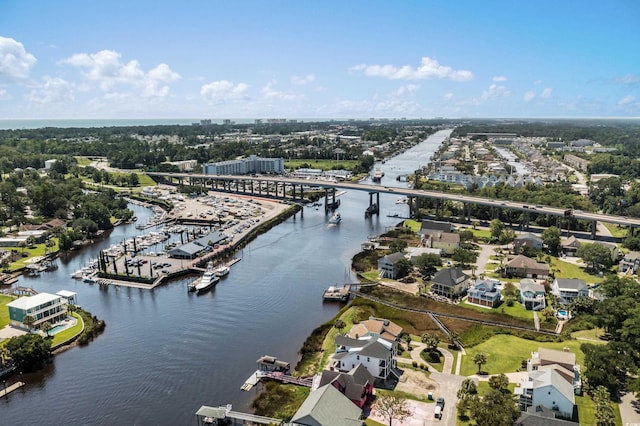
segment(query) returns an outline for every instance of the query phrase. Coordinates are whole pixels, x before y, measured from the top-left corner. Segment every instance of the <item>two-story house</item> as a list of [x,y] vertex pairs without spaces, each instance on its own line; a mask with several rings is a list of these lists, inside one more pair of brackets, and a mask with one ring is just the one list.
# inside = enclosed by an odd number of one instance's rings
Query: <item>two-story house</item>
[[552,282],[551,292],[557,297],[559,302],[564,305],[571,303],[571,301],[577,297],[589,297],[589,292],[584,280],[579,279],[557,278]]
[[541,310],[546,307],[545,288],[543,285],[536,283],[529,279],[522,279],[520,282],[520,300],[522,304],[526,309],[535,310]]
[[619,265],[618,270],[629,275],[635,274],[640,267],[640,252],[632,251],[625,255],[623,259],[620,261]]
[[383,257],[378,260],[378,266],[380,274],[383,278],[387,278],[394,279],[397,277],[397,269],[396,265],[400,260],[405,259],[405,254],[397,252],[389,254]]
[[9,311],[9,318],[12,325],[17,327],[24,328],[23,322],[25,317],[29,316],[34,319],[33,326],[38,327],[46,322],[55,323],[64,319],[67,315],[67,307],[61,296],[47,293],[39,293],[33,296],[29,296],[21,297],[7,304]]
[[473,287],[468,290],[467,302],[493,308],[499,304],[501,300],[501,294],[497,286],[499,283],[494,280],[484,279],[478,279]]
[[356,339],[340,335],[336,337],[336,353],[333,354],[329,369],[343,372],[347,372],[355,368],[358,364],[362,364],[373,377],[385,380],[388,378],[395,366],[395,357],[397,353],[397,343],[388,341],[380,337],[376,338],[371,336],[361,337]]
[[541,238],[534,234],[528,232],[522,234],[515,238],[513,243],[516,253],[520,247],[525,246],[529,247],[535,250],[542,250],[543,246],[543,241]]
[[347,373],[331,370],[323,370],[320,376],[318,387],[321,387],[327,384],[331,384],[360,408],[373,398],[374,378],[362,364],[359,364]]
[[540,263],[533,259],[522,255],[518,255],[506,263],[504,270],[504,274],[509,277],[531,278],[536,279],[546,279],[549,274],[550,268],[548,264]]
[[452,299],[459,298],[465,295],[470,285],[470,277],[464,273],[460,267],[455,267],[451,268],[444,268],[437,272],[433,277],[431,281],[431,291],[438,295]]

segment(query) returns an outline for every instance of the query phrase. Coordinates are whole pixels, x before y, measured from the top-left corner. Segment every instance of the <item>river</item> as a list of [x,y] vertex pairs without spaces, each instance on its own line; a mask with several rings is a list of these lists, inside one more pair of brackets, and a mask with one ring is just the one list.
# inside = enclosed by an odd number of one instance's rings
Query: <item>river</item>
[[[349,191],[341,196],[340,212],[343,219],[338,226],[328,225],[323,209],[305,208],[303,219],[298,214],[252,241],[238,256],[242,258],[211,292],[199,296],[187,293],[186,284],[190,279],[173,281],[152,291],[127,288],[103,288],[71,279],[70,274],[107,246],[141,232],[132,225],[116,227],[107,238],[67,259],[58,259],[58,269],[35,278],[22,277],[19,284],[32,287],[38,291],[54,293],[63,289],[77,292],[79,305],[107,322],[106,331],[87,346],[72,348],[58,355],[44,370],[24,376],[25,386],[0,403],[0,425],[39,424],[68,425],[103,424],[172,425],[193,424],[196,410],[202,405],[233,404],[235,410],[247,410],[257,391],[243,392],[239,388],[256,367],[255,361],[266,353],[295,364],[298,350],[313,329],[336,315],[341,305],[321,302],[322,291],[329,286],[355,280],[350,271],[350,260],[369,235],[381,233],[398,222],[398,218],[386,217],[390,209],[402,215],[409,213],[407,205],[396,205],[394,195],[381,195],[381,215],[364,220],[364,212],[369,198],[367,192]],[[452,130],[436,132],[420,144],[381,165],[385,175],[380,184],[387,186],[406,186],[396,176],[412,172],[426,163]],[[151,215],[148,209],[132,206],[140,221],[145,223]]]

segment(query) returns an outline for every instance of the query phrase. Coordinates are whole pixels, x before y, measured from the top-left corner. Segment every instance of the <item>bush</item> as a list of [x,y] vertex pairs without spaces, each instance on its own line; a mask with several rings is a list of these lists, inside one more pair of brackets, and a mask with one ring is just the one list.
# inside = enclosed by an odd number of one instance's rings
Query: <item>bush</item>
[[415,359],[412,363],[412,366],[415,368],[419,367],[418,366],[417,360],[416,362]]

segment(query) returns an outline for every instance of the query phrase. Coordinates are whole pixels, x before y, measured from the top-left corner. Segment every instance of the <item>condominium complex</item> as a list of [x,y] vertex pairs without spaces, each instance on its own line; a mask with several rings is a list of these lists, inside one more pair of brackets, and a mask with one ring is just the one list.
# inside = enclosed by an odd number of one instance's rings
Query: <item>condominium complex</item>
[[236,160],[231,160],[220,162],[203,164],[203,174],[216,175],[238,175],[256,173],[284,174],[284,158],[262,158],[255,155],[252,155],[247,158]]

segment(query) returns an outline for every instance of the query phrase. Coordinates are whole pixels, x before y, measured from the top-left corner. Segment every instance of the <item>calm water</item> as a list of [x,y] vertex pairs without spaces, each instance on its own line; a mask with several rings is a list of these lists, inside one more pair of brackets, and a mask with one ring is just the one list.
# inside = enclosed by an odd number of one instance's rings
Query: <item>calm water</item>
[[[78,303],[107,323],[106,331],[87,347],[75,347],[57,356],[45,370],[23,377],[27,385],[0,402],[0,425],[40,424],[171,425],[194,424],[196,410],[202,405],[233,404],[235,409],[246,410],[257,392],[243,392],[238,389],[255,369],[255,360],[266,353],[295,364],[298,350],[312,329],[336,315],[340,305],[322,303],[321,296],[325,287],[353,280],[348,274],[351,259],[368,235],[380,233],[398,221],[385,215],[389,208],[406,214],[407,205],[397,206],[393,196],[381,197],[381,216],[367,220],[363,218],[368,196],[366,192],[351,191],[341,196],[340,210],[343,220],[339,226],[329,225],[322,209],[305,208],[303,220],[298,215],[257,238],[238,255],[243,258],[211,292],[198,296],[186,292],[187,279],[175,281],[151,291],[120,288],[103,288],[71,279],[70,274],[107,246],[139,232],[132,225],[115,228],[107,239],[67,259],[58,259],[59,268],[38,278],[21,278],[20,284],[30,286],[39,291],[55,292],[64,289],[78,292]],[[425,142],[382,166],[385,173],[382,183],[387,186],[404,186],[394,180],[396,175],[411,172],[427,162],[449,131],[434,134]],[[133,206],[140,221],[147,222],[148,210]]]

